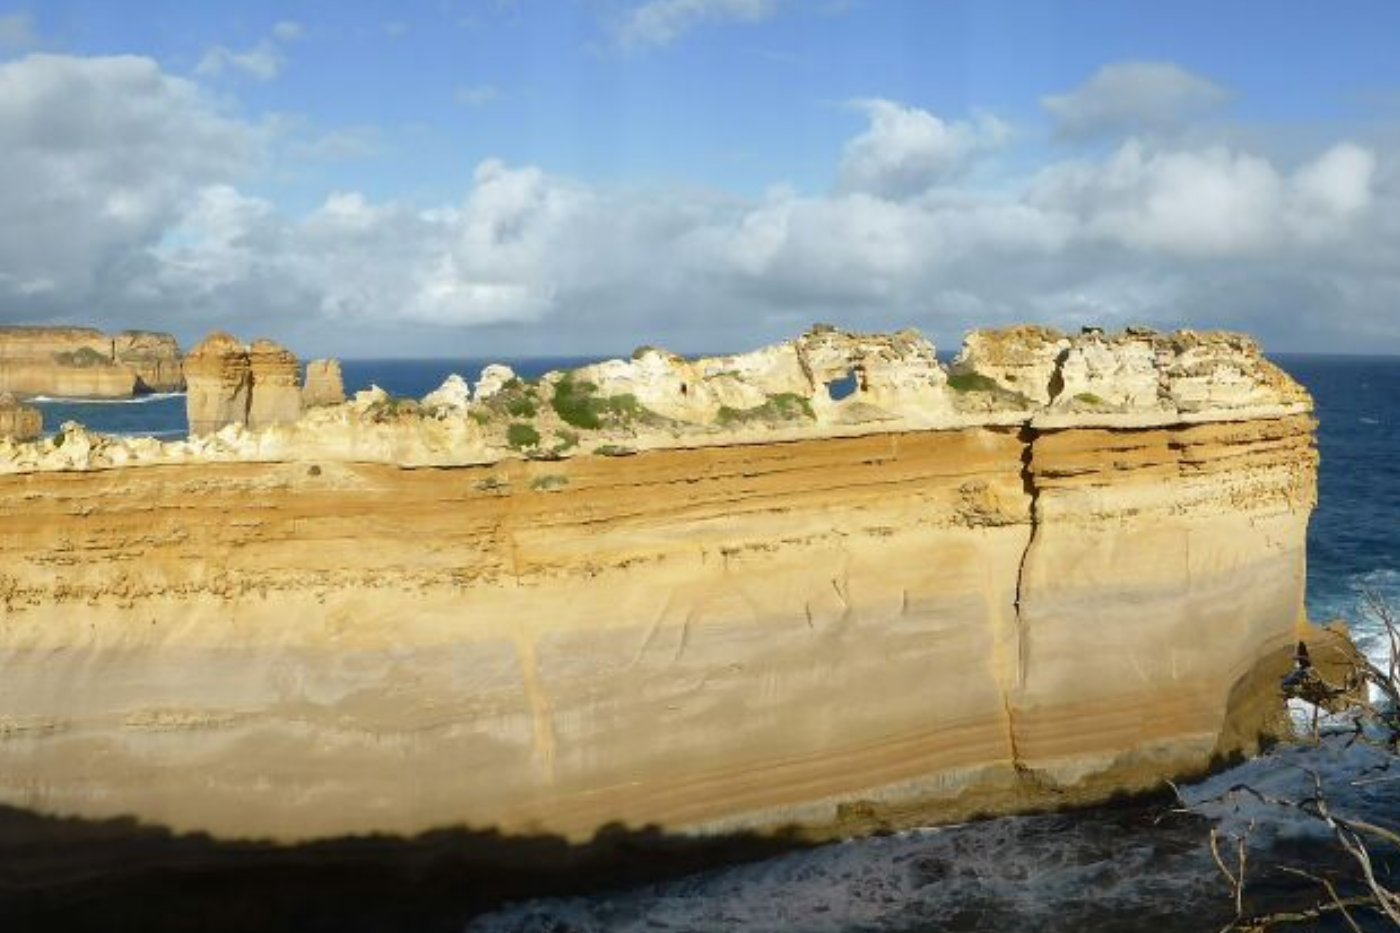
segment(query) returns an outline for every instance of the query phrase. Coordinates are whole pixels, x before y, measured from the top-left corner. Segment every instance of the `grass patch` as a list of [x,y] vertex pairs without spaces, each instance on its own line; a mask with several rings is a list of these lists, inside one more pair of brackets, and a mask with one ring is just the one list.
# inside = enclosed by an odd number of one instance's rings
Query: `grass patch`
[[769,396],[763,404],[749,409],[736,409],[726,406],[721,407],[717,415],[717,423],[727,426],[755,422],[776,422],[803,419],[811,420],[816,417],[809,401],[805,398],[793,393],[780,393]]
[[59,365],[80,368],[88,368],[111,365],[111,360],[106,356],[90,347],[82,347],[76,350],[56,352],[52,356]]
[[367,416],[374,422],[382,423],[422,415],[421,404],[416,400],[411,398],[390,396],[369,406],[366,411]]
[[1074,396],[1075,401],[1088,405],[1095,406],[1104,406],[1108,404],[1104,399],[1093,393],[1089,392],[1082,392]]
[[644,410],[634,395],[629,393],[610,397],[597,396],[597,386],[590,382],[575,379],[573,373],[566,373],[555,385],[551,406],[560,419],[572,426],[588,430],[597,430],[605,426],[617,426],[631,422],[643,414]]
[[537,491],[550,491],[562,488],[568,485],[570,481],[568,477],[558,474],[545,474],[534,478],[531,482],[531,489]]
[[541,439],[539,432],[532,425],[520,422],[514,422],[507,427],[507,440],[510,447],[516,450],[522,450],[537,447]]
[[997,392],[1002,388],[996,381],[982,374],[971,372],[950,374],[948,378],[948,386],[956,392]]
[[620,445],[610,444],[606,444],[598,447],[594,448],[593,453],[597,455],[608,457],[622,457],[634,455],[637,451],[634,448]]

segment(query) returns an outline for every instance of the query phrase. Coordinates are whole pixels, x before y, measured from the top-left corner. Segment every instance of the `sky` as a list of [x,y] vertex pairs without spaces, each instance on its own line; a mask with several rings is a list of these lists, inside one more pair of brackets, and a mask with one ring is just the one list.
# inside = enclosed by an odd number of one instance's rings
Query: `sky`
[[623,354],[644,343],[689,352],[734,351],[793,336],[817,321],[865,331],[915,326],[950,351],[968,328],[1019,323],[1244,329],[1274,352],[1400,353],[1400,4],[1069,0],[296,0],[0,0],[0,323],[64,323],[171,330],[188,346],[213,329],[282,340],[303,356],[475,356]]

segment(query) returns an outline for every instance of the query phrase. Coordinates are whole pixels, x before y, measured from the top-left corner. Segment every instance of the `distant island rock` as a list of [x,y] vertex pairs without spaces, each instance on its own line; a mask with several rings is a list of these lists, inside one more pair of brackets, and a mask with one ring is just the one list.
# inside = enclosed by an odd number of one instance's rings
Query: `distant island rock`
[[474,385],[456,375],[423,399],[397,398],[376,387],[312,405],[285,348],[216,334],[189,354],[189,439],[106,437],[71,423],[41,442],[0,439],[0,668],[0,801],[50,814],[129,818],[224,836],[298,839],[455,826],[586,839],[613,823],[692,835],[795,827],[804,838],[835,838],[896,827],[1087,802],[1159,786],[1260,746],[1283,722],[1278,686],[1298,640],[1312,637],[1304,610],[1306,525],[1317,494],[1312,399],[1243,335],[1215,332],[1062,333],[1042,326],[973,331],[949,366],[916,331],[863,335],[823,326],[747,354],[689,359],[657,348],[532,380],[491,366]]
[[0,391],[23,397],[45,396],[59,398],[128,398],[143,393],[180,391],[184,386],[180,349],[173,335],[132,329],[111,335],[90,327],[0,326]]

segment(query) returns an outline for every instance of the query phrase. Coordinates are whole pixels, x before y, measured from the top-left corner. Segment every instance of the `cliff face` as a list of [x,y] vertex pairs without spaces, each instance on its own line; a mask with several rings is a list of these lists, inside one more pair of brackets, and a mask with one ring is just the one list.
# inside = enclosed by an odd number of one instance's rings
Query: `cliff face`
[[178,391],[183,385],[179,348],[171,335],[140,331],[127,331],[111,336],[91,328],[41,327],[0,327],[0,390],[18,395],[87,398],[125,398],[141,392]]
[[420,405],[372,392],[257,433],[235,425],[181,444],[105,439],[67,425],[60,443],[0,444],[0,800],[49,812],[140,818],[227,835],[300,837],[465,824],[586,836],[612,820],[689,831],[799,823],[818,836],[1096,798],[1204,768],[1213,755],[1251,749],[1269,721],[1274,679],[1302,625],[1304,531],[1316,487],[1309,399],[1237,336],[978,332],[949,374],[917,334],[859,336],[823,330],[752,355],[689,361],[655,350],[529,384],[496,371],[474,401],[452,381]]
[[226,333],[218,332],[208,337],[192,350],[185,364],[188,387],[186,402],[188,424],[192,435],[210,434],[230,425],[244,426],[257,430],[274,425],[295,423],[301,412],[300,369],[295,356],[275,342],[260,338],[247,347]]

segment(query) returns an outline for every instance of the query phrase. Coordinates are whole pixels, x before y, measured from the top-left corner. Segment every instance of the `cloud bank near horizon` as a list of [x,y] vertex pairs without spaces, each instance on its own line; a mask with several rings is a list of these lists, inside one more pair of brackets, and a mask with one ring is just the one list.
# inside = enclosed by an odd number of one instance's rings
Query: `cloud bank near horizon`
[[[281,156],[278,126],[241,117],[196,79],[172,74],[151,58],[36,54],[0,63],[0,145],[8,165],[0,180],[0,214],[24,220],[0,226],[0,321],[159,326],[189,337],[215,326],[321,343],[337,352],[354,351],[356,334],[391,333],[401,349],[537,346],[542,333],[558,353],[624,349],[636,343],[665,343],[685,350],[738,346],[786,336],[819,319],[855,328],[918,327],[946,341],[966,327],[1032,320],[1072,328],[1084,325],[1226,326],[1254,332],[1275,348],[1400,351],[1400,175],[1394,153],[1360,139],[1336,137],[1293,159],[1210,134],[1182,132],[1208,112],[1215,121],[1229,91],[1172,64],[1117,63],[1042,101],[1057,145],[990,114],[940,115],[901,100],[861,99],[850,105],[866,122],[831,158],[832,186],[812,193],[778,185],[758,198],[690,187],[624,187],[559,176],[543,167],[489,159],[464,172],[461,197],[429,206],[337,190],[311,211],[294,214],[251,192]],[[656,7],[688,24],[705,4],[670,3]],[[766,4],[737,4],[731,12],[761,14]]]

